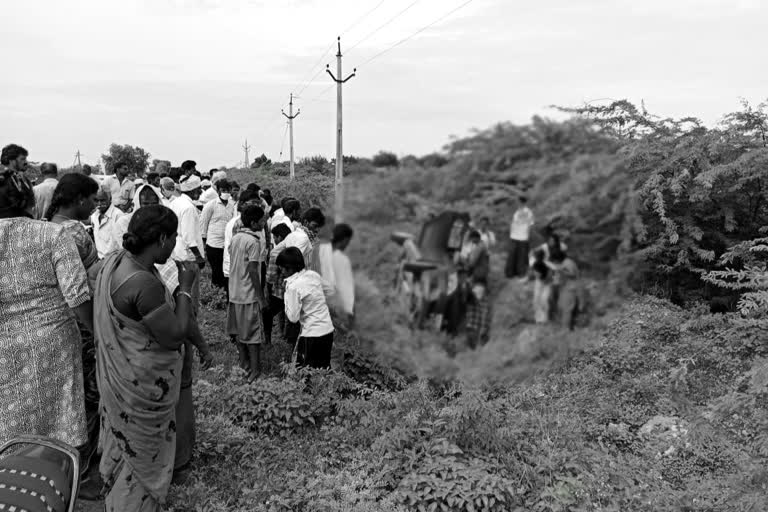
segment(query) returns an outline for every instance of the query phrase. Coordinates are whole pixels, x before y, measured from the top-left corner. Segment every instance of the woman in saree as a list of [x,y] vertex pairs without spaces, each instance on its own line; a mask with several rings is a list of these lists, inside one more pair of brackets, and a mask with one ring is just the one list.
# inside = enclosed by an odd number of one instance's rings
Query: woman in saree
[[[62,227],[64,233],[74,240],[79,255],[88,276],[90,286],[92,290],[100,266],[96,247],[94,242],[86,230],[83,221],[87,220],[95,208],[95,198],[98,191],[98,184],[90,177],[77,173],[71,173],[63,176],[55,188],[50,206],[45,214],[44,218]],[[88,442],[80,449],[83,475],[87,475],[98,446],[99,423],[98,412],[99,396],[96,380],[94,336],[90,329],[78,322],[82,343],[82,353]],[[82,498],[96,498],[97,482],[93,488],[84,485]]]
[[106,511],[111,512],[159,512],[166,498],[173,474],[176,445],[176,408],[179,396],[184,348],[192,320],[191,288],[196,274],[182,265],[179,269],[179,290],[175,301],[158,275],[155,265],[167,263],[176,244],[178,219],[170,209],[159,205],[141,207],[133,214],[123,241],[124,250],[108,255],[98,276],[95,293],[94,322],[97,344],[97,373],[101,399],[100,413],[102,420],[100,439],[102,454],[100,468],[106,491]]

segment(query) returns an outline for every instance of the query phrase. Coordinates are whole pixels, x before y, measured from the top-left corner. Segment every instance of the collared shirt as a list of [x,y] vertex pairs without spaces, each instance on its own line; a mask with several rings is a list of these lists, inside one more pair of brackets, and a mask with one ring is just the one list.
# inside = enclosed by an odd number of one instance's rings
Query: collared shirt
[[515,212],[510,229],[510,239],[518,241],[528,241],[530,233],[530,230],[534,223],[534,216],[532,211],[527,206],[519,209]]
[[261,234],[244,228],[234,235],[229,247],[230,257],[229,302],[235,304],[252,304],[259,301],[259,295],[255,287],[249,271],[250,263],[262,263],[262,247],[264,243],[261,238]]
[[43,182],[33,187],[34,196],[35,198],[35,205],[34,216],[37,220],[42,219],[50,206],[53,194],[55,189],[58,184],[58,180],[54,178],[46,178]]
[[234,216],[234,201],[229,201],[225,203],[218,199],[217,200],[208,202],[203,208],[200,223],[200,229],[201,233],[206,239],[206,244],[211,247],[216,248],[223,248],[225,240],[225,230],[228,223]]
[[276,246],[270,251],[265,280],[271,289],[271,295],[280,299],[284,298],[285,282],[280,269],[276,263],[276,259],[285,247],[282,243]]
[[350,259],[343,251],[337,250],[333,250],[332,259],[333,270],[335,279],[335,302],[342,312],[349,314],[354,314],[355,289],[354,278]]
[[236,225],[240,220],[241,216],[240,213],[236,213],[234,217],[226,223],[224,233],[224,243],[223,247],[224,251],[222,268],[224,276],[229,277],[230,261],[229,249]]
[[333,332],[334,328],[326,301],[326,295],[332,295],[333,291],[318,273],[310,270],[303,270],[286,279],[284,296],[286,317],[289,322],[299,322],[301,326],[300,337],[321,337]]
[[91,223],[93,227],[94,240],[99,258],[102,258],[111,252],[122,248],[122,237],[118,240],[116,236],[116,225],[118,220],[126,214],[111,204],[103,215],[97,210],[91,217]]
[[204,252],[204,246],[200,230],[200,216],[196,207],[190,198],[183,193],[182,195],[173,197],[170,202],[170,208],[176,215],[178,219],[178,233],[176,245],[172,254],[172,258],[177,261],[196,261],[195,255],[190,248],[197,248],[202,256]]
[[[133,201],[136,186],[133,180],[126,178],[121,183],[118,178],[114,178],[111,184],[112,200],[112,204],[119,208],[129,204]],[[116,182],[117,186],[114,186]]]
[[286,237],[284,241],[285,247],[295,247],[300,250],[304,258],[305,266],[309,266],[312,261],[312,249],[313,247],[310,239],[306,232],[302,229],[296,229]]
[[210,187],[201,193],[199,200],[200,203],[204,205],[212,201],[219,199],[218,194],[214,187]]

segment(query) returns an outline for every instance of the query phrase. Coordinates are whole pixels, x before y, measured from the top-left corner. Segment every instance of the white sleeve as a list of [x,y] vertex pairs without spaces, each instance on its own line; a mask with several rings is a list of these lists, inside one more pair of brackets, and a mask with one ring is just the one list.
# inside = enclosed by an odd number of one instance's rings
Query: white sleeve
[[186,249],[197,247],[200,252],[202,248],[198,246],[199,225],[197,216],[191,207],[187,209],[184,209],[179,219],[179,228],[182,241]]
[[301,301],[300,296],[297,290],[289,285],[286,288],[284,294],[284,300],[285,312],[287,320],[292,323],[299,322],[301,309]]
[[229,249],[233,235],[234,223],[228,223],[225,228],[224,239],[223,254],[223,258],[222,269],[225,276],[229,278],[230,262],[230,258]]

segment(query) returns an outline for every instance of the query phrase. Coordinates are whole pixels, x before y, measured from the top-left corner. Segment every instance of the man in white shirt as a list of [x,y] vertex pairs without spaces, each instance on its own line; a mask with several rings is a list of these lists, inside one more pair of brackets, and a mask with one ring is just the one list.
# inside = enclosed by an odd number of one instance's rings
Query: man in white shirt
[[160,183],[163,196],[169,201],[169,207],[176,215],[178,219],[178,232],[176,244],[172,256],[173,260],[181,262],[192,262],[198,265],[188,265],[188,268],[197,269],[198,275],[193,286],[193,308],[196,314],[199,306],[199,270],[205,267],[205,259],[203,255],[204,246],[200,229],[200,222],[199,213],[193,201],[194,196],[199,193],[201,179],[193,175],[180,185],[180,191],[176,189],[176,184],[169,178],[163,178]]
[[305,269],[303,258],[297,248],[288,247],[277,256],[276,264],[280,267],[282,275],[286,277],[284,299],[286,318],[290,323],[300,323],[300,331],[296,346],[297,362],[300,366],[307,366],[315,368],[329,368],[333,340],[334,328],[328,307],[326,297],[333,295],[333,291],[317,272]]
[[93,227],[94,241],[99,259],[103,258],[108,254],[123,247],[121,242],[119,244],[115,233],[118,220],[125,214],[111,204],[111,193],[107,186],[101,186],[96,196],[96,201],[97,211],[92,214],[91,219],[91,223]]
[[227,180],[219,180],[217,184],[218,198],[205,204],[202,211],[200,228],[205,246],[205,253],[212,270],[212,285],[221,288],[228,286],[223,274],[223,264],[225,229],[228,222],[234,217],[234,201],[230,196],[231,188]]
[[41,166],[41,172],[43,179],[41,183],[33,187],[35,202],[34,218],[38,220],[43,219],[47,211],[50,206],[54,191],[58,183],[57,176],[59,171],[55,163],[43,163]]
[[529,262],[529,240],[531,227],[534,225],[534,216],[531,210],[527,205],[527,198],[523,196],[519,198],[520,205],[513,216],[513,220],[510,227],[510,243],[508,257],[505,268],[505,274],[507,278],[516,278],[524,280],[527,274]]
[[345,320],[351,324],[354,318],[355,285],[353,272],[350,260],[345,251],[349,244],[353,236],[353,230],[348,224],[339,224],[334,227],[332,241],[333,252],[332,257],[332,264],[335,283],[334,308],[345,317]]
[[126,162],[117,162],[114,168],[115,175],[110,181],[112,196],[112,205],[126,213],[132,211],[134,195],[136,187],[134,180],[129,178],[130,171]]

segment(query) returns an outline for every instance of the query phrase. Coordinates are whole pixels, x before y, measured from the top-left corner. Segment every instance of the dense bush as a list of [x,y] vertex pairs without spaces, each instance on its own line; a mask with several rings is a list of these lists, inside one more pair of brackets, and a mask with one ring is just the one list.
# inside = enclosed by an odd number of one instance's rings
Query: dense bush
[[376,167],[397,167],[399,163],[398,157],[394,153],[386,151],[381,151],[372,158],[372,164]]

